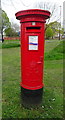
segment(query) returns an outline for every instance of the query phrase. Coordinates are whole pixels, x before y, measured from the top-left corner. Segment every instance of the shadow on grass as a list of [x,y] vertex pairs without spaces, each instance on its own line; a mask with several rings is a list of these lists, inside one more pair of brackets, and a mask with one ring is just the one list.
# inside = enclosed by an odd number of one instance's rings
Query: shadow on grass
[[20,43],[8,43],[4,44],[3,42],[2,47],[3,49],[8,48],[19,47],[20,47]]
[[19,47],[20,47],[20,41],[19,40],[17,41],[5,41],[2,43],[0,43],[0,49],[10,48]]

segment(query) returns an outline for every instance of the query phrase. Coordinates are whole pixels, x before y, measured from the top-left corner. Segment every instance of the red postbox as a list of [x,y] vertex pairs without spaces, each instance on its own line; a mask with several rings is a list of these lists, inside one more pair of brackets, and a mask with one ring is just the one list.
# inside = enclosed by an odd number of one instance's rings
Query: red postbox
[[20,20],[21,26],[21,78],[22,76],[21,86],[24,90],[25,91],[32,91],[30,92],[34,93],[34,91],[38,91],[38,94],[41,89],[42,89],[44,85],[43,80],[43,74],[44,58],[44,38],[45,30],[45,26],[46,18],[47,20],[50,16],[50,12],[45,10],[35,9],[29,9],[31,10],[26,10],[20,11],[15,14],[17,19]]

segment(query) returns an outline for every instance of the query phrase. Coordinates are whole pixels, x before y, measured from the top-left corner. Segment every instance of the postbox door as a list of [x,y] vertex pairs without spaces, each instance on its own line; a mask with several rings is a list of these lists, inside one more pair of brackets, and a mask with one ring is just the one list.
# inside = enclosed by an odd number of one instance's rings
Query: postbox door
[[25,36],[25,42],[23,42],[22,47],[23,47],[22,50],[23,50],[22,55],[22,63],[25,63],[23,64],[22,65],[22,71],[23,69],[22,74],[22,84],[26,86],[35,88],[38,87],[42,88],[43,84],[43,59],[44,55],[43,57],[44,53],[44,42],[43,38],[44,39],[42,35],[42,33],[33,33],[35,34],[31,33],[27,33]]

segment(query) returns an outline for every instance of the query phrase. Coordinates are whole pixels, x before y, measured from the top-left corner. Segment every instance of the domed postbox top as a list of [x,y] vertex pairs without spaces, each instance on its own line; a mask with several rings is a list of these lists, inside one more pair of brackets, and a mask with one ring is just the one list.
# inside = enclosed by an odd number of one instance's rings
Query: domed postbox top
[[46,10],[36,9],[31,9],[27,10],[24,10],[20,11],[15,14],[16,18],[16,19],[21,20],[25,18],[28,19],[26,18],[31,18],[30,21],[32,20],[33,22],[32,18],[35,17],[38,19],[38,18],[42,17],[44,21],[45,20],[48,19],[50,16],[50,12]]

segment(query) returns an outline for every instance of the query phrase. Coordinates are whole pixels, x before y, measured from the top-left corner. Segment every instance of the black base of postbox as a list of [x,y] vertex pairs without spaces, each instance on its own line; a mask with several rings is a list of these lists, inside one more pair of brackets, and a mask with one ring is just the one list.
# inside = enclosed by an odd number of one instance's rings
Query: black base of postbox
[[43,88],[36,90],[31,90],[25,89],[21,87],[21,101],[23,106],[28,108],[33,107],[37,106],[35,107],[37,107],[41,105],[42,103],[43,92]]

